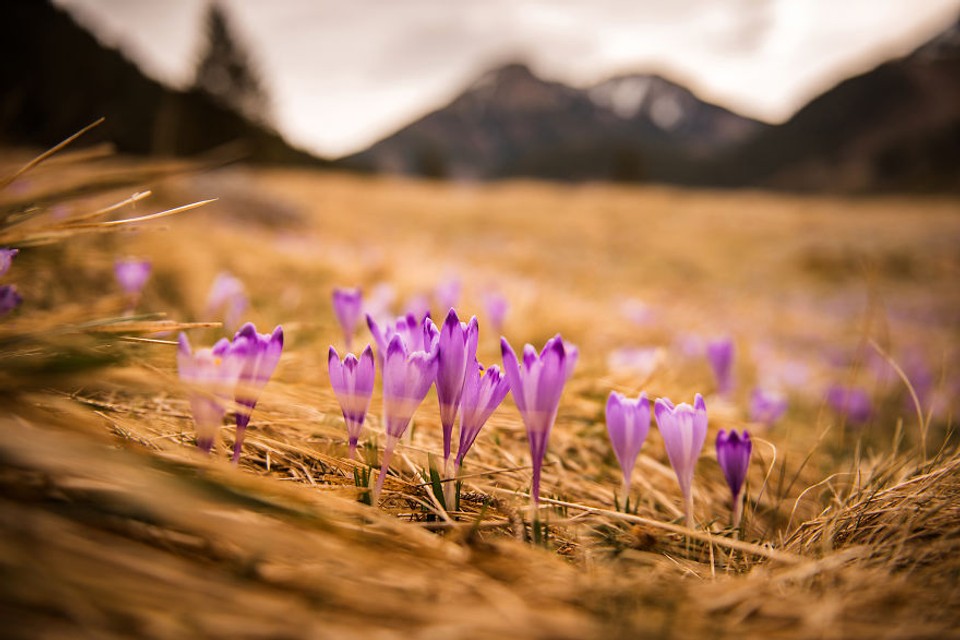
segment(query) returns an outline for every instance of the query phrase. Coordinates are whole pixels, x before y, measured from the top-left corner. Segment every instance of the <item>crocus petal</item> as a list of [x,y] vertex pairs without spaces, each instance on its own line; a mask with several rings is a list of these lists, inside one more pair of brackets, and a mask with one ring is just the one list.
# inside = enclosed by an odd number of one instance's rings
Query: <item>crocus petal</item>
[[0,277],[6,274],[10,267],[13,259],[19,252],[19,249],[0,248]]
[[726,431],[722,430],[718,433],[716,444],[717,459],[734,499],[739,496],[744,484],[749,465],[752,448],[752,444],[748,431],[743,431],[742,436],[735,430]]
[[2,285],[0,288],[0,316],[5,315],[12,311],[22,303],[22,297],[17,290],[16,285]]

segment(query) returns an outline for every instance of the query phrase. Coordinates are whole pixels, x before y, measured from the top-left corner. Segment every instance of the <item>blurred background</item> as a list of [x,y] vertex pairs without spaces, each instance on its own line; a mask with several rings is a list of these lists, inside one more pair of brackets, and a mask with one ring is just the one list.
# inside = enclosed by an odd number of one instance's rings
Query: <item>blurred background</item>
[[518,177],[840,192],[901,191],[958,191],[960,184],[960,3],[955,0],[850,0],[840,3],[825,0],[539,1],[460,3],[437,0],[340,2],[301,0],[265,3],[251,0],[13,0],[5,3],[0,28],[0,142],[49,146],[103,115],[108,120],[95,137],[113,142],[122,153],[168,156],[228,156],[257,162],[325,166],[361,172],[394,173],[464,181]]

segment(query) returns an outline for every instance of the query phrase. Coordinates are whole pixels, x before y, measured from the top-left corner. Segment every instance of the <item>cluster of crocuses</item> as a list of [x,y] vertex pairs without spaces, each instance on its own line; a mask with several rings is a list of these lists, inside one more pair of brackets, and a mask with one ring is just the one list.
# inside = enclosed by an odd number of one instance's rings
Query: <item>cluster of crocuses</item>
[[[11,284],[7,285],[0,285],[0,317],[4,316],[21,304],[22,298],[17,290],[16,285]],[[4,276],[10,268],[14,257],[19,253],[18,249],[0,248],[0,277]]]
[[272,375],[279,361],[283,346],[283,327],[277,326],[271,334],[259,334],[253,324],[247,323],[237,332],[232,341],[223,338],[211,348],[193,350],[185,334],[180,333],[177,357],[178,372],[181,380],[190,387],[190,402],[196,425],[198,446],[203,451],[209,453],[217,439],[225,414],[232,405],[235,409],[236,434],[232,461],[235,465],[240,458],[245,432],[262,391]]
[[[368,315],[367,323],[378,349],[376,362],[370,345],[365,348],[359,358],[350,352],[342,360],[334,347],[330,347],[328,364],[332,386],[340,404],[347,427],[351,456],[355,456],[357,444],[373,391],[376,364],[380,366],[383,391],[383,423],[386,436],[382,465],[374,491],[375,499],[381,492],[394,450],[407,429],[414,414],[432,386],[436,387],[439,404],[444,456],[443,473],[447,479],[457,478],[465,456],[474,443],[481,429],[508,393],[512,392],[527,430],[533,466],[532,496],[535,503],[539,502],[540,475],[548,437],[555,420],[562,390],[576,363],[577,349],[563,342],[559,335],[549,340],[540,354],[530,345],[525,346],[521,363],[506,339],[501,340],[503,371],[496,364],[485,368],[476,358],[479,328],[476,316],[464,323],[452,307],[441,326],[437,327],[429,316],[419,319],[411,313],[383,325]],[[334,294],[334,304],[347,336],[351,336],[355,326],[342,320],[355,317],[358,292]],[[452,450],[454,425],[459,425],[459,443],[455,456]]]
[[[684,510],[688,527],[694,528],[693,505],[693,481],[695,468],[707,434],[708,419],[706,405],[701,394],[696,394],[693,406],[686,403],[675,405],[668,399],[662,398],[655,402],[654,411],[667,455],[675,473],[684,499]],[[650,405],[645,393],[641,393],[635,400],[616,392],[611,392],[606,405],[606,419],[609,436],[623,475],[623,500],[626,505],[629,496],[632,472],[650,426]],[[717,459],[732,493],[732,525],[738,528],[742,512],[743,490],[752,450],[752,443],[748,431],[720,430],[716,442]]]

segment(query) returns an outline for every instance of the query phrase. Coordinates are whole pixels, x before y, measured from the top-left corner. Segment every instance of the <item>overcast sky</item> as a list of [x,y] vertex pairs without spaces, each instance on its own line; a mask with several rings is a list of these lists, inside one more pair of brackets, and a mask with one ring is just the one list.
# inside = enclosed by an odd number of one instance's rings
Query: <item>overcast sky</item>
[[[223,0],[239,34],[247,43],[273,101],[275,125],[294,143],[331,157],[359,150],[456,96],[479,73],[501,62],[525,61],[543,77],[583,87],[619,73],[656,71],[691,88],[701,97],[746,115],[774,122],[784,120],[818,94],[849,75],[869,69],[888,58],[903,55],[948,26],[960,12],[959,0],[265,0]],[[154,78],[182,88],[190,81],[202,41],[202,18],[209,0],[57,0],[107,44],[120,48]]]

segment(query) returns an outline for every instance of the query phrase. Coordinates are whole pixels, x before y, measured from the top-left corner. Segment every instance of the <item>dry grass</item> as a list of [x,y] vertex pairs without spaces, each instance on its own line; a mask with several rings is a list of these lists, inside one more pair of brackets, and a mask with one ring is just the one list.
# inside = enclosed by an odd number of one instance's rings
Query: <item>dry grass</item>
[[[707,637],[848,638],[951,637],[960,622],[959,459],[951,439],[956,372],[960,218],[957,200],[800,198],[763,194],[509,183],[481,187],[238,168],[211,174],[87,155],[34,167],[0,192],[0,209],[25,221],[0,228],[4,242],[57,241],[21,252],[4,282],[16,282],[27,301],[16,316],[0,320],[3,517],[0,521],[0,607],[14,637]],[[341,419],[325,374],[327,345],[343,346],[330,307],[331,287],[392,282],[406,299],[453,275],[464,281],[463,311],[481,316],[481,361],[498,362],[497,337],[485,326],[481,293],[496,286],[512,301],[505,334],[514,343],[541,343],[558,330],[581,349],[581,362],[564,395],[543,475],[549,541],[530,544],[528,455],[520,417],[509,400],[491,419],[468,458],[461,512],[443,512],[420,476],[441,441],[435,395],[428,396],[388,478],[382,509],[359,504]],[[226,463],[232,428],[211,460],[195,452],[188,402],[177,380],[168,331],[189,326],[194,344],[210,343],[224,331],[203,323],[206,288],[223,268],[247,283],[257,326],[284,325],[287,341],[280,367],[253,416],[239,469]],[[696,479],[697,532],[680,527],[680,495],[654,428],[634,476],[636,517],[612,511],[619,474],[604,434],[603,402],[611,389],[683,400],[706,393],[712,430]],[[920,428],[902,382],[877,380],[869,340],[894,357],[911,347],[935,357],[946,408],[930,416],[927,455],[920,451]],[[769,351],[808,367],[785,421],[765,434],[746,422],[745,407],[759,358]],[[717,429],[746,426],[760,436],[749,477],[745,527],[739,536],[727,528],[728,495],[710,446]],[[716,398],[706,364],[679,355],[674,341],[683,333],[730,334],[737,340],[739,391],[732,399]],[[831,381],[864,383],[878,400],[878,412],[866,428],[852,429],[822,405],[822,386]],[[156,267],[137,317],[125,318],[111,281],[113,260],[124,253],[149,257]],[[182,217],[140,223],[137,233],[88,234],[90,216],[149,188],[156,194],[99,214],[98,221],[136,217],[216,196],[221,200]],[[607,366],[611,349],[662,346],[665,355],[651,372],[623,372]],[[657,314],[650,322],[631,322],[621,310],[630,297],[646,302]],[[375,394],[364,454],[375,463],[380,396]]]

